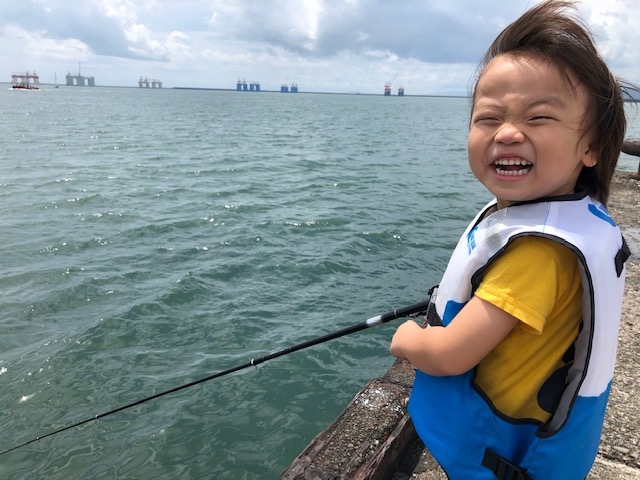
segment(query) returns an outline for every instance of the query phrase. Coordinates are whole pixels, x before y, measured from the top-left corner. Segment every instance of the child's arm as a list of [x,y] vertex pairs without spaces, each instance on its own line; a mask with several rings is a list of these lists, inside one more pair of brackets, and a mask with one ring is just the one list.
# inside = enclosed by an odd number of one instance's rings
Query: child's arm
[[407,360],[416,368],[428,374],[438,376],[459,375],[473,368],[493,349],[500,343],[519,322],[518,319],[486,301],[474,296],[456,316],[446,328],[436,327],[422,328],[412,320],[403,323],[393,336],[390,349],[393,356],[402,360]]

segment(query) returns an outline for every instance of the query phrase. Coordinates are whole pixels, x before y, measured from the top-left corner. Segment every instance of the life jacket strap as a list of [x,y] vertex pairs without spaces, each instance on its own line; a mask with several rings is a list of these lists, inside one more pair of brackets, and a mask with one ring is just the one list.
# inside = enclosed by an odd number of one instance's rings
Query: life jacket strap
[[527,474],[526,470],[516,466],[511,463],[491,450],[486,448],[482,464],[483,466],[491,470],[499,480],[531,480],[531,477]]
[[441,319],[436,310],[435,301],[437,296],[438,290],[439,285],[435,285],[428,290],[429,298],[429,303],[426,312],[425,317],[425,321],[423,327],[427,327],[427,324],[433,326],[443,326],[443,323]]
[[630,257],[631,253],[630,249],[624,237],[622,237],[622,247],[618,252],[615,257],[615,263],[617,276],[620,277],[623,269],[624,264],[629,257]]

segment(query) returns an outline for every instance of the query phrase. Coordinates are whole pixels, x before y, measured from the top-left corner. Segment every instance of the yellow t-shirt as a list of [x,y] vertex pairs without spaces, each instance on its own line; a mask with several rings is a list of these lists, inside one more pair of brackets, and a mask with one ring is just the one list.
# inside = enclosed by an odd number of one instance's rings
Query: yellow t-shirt
[[581,303],[582,289],[578,267],[578,258],[569,248],[546,238],[528,236],[515,239],[502,255],[489,266],[475,294],[479,297],[518,318],[521,322],[504,340],[481,361],[477,368],[475,382],[502,414],[518,419],[535,419],[544,422],[550,417],[565,386],[566,370],[572,360],[572,345],[577,336],[581,318]]

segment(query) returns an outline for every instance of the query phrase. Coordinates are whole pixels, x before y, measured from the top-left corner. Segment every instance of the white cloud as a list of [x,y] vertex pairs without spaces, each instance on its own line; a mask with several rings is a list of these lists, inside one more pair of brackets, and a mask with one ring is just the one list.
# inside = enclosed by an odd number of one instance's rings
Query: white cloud
[[[273,0],[267,3],[250,0],[85,0],[79,3],[62,0],[33,0],[29,2],[0,2],[0,39],[4,48],[0,60],[0,74],[8,81],[10,72],[30,68],[53,77],[53,72],[73,70],[80,61],[87,74],[94,75],[98,85],[136,85],[140,75],[162,79],[166,87],[179,86],[234,88],[238,76],[260,81],[263,89],[278,89],[281,83],[297,81],[303,91],[358,91],[364,93],[380,93],[385,82],[398,73],[396,84],[403,83],[408,94],[465,93],[476,63],[494,37],[532,3],[528,0],[471,2],[460,0],[449,0],[389,2],[385,0]],[[577,6],[597,37],[599,49],[615,73],[631,81],[640,82],[640,28],[638,16],[632,15],[635,0],[584,0]]]
[[636,48],[640,43],[640,18],[632,13],[638,10],[635,0],[608,0],[599,2],[591,1],[585,12],[588,17],[588,22],[596,38],[597,45],[599,50],[614,72],[624,77],[629,76],[628,80],[640,82],[640,77],[636,68],[640,65],[640,49]]

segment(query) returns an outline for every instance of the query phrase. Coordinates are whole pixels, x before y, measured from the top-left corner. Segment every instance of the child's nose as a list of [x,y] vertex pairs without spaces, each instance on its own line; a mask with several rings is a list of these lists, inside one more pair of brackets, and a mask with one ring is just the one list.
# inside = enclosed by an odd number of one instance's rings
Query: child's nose
[[499,127],[495,134],[494,139],[497,143],[507,144],[520,143],[524,141],[524,135],[517,125],[513,123],[505,123]]

